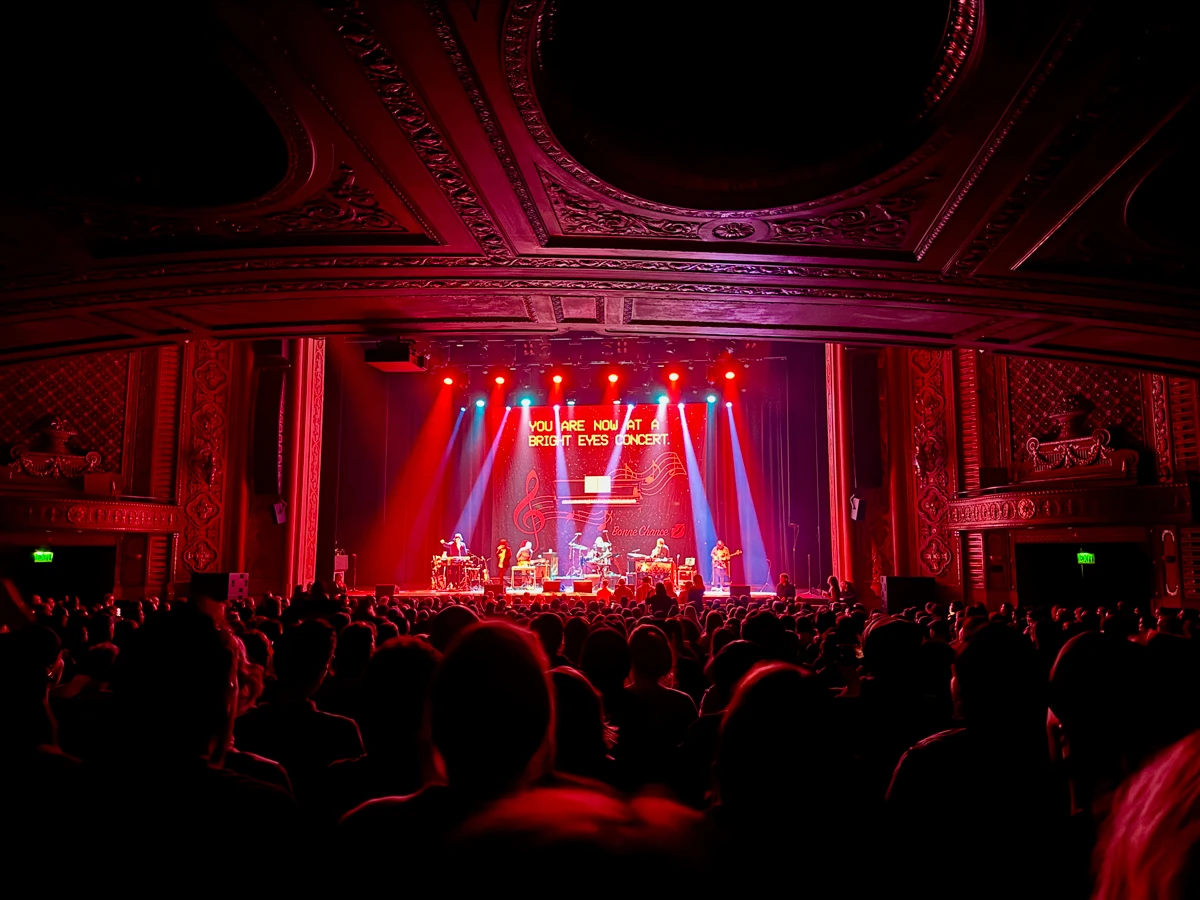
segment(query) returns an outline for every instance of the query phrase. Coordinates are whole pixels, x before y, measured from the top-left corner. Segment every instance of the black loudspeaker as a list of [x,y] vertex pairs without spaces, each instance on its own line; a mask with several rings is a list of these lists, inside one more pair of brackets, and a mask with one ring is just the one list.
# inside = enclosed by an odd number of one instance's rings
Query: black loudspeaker
[[248,598],[248,573],[237,573],[222,572],[218,573],[193,573],[188,593],[190,597],[203,596],[215,601],[244,600]]
[[752,586],[748,584],[730,584],[730,594],[731,598],[735,598],[743,596],[752,596]]
[[485,586],[485,593],[490,592],[496,597],[503,597],[505,594],[505,585],[503,581],[490,581]]
[[399,593],[397,584],[377,584],[375,590],[375,596],[377,600],[394,597]]
[[594,588],[592,580],[579,580],[574,582],[573,589],[575,593],[580,593],[589,594],[593,593]]
[[283,465],[283,419],[286,373],[290,364],[286,356],[286,342],[279,340],[263,340],[254,343],[254,363],[258,374],[253,413],[252,471],[253,489],[257,494],[282,495]]
[[561,582],[556,579],[543,579],[542,586],[543,592],[561,592]]
[[865,502],[860,498],[855,495],[852,495],[849,502],[850,508],[850,519],[855,522],[862,521],[865,517]]
[[850,392],[851,400],[850,421],[852,432],[853,462],[853,487],[857,489],[878,488],[883,484],[882,446],[880,427],[880,411],[878,369],[879,355],[877,351],[853,353],[850,362]]
[[924,607],[927,602],[935,601],[935,579],[930,577],[888,576],[881,576],[881,598],[883,611],[890,615],[898,614],[911,607]]

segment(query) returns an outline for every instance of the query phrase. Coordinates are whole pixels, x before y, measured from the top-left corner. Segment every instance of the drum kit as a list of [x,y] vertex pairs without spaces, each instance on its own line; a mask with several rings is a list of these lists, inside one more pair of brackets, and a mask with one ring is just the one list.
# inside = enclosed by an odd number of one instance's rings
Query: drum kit
[[467,556],[456,556],[434,555],[431,564],[431,588],[436,591],[468,591],[483,586],[487,579],[487,562],[484,557],[475,555]]

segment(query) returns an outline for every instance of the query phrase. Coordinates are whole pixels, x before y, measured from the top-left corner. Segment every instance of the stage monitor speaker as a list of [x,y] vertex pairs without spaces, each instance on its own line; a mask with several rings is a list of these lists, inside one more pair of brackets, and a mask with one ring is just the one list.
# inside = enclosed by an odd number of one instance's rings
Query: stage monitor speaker
[[375,599],[380,600],[387,598],[393,598],[399,593],[398,586],[394,584],[377,584],[375,590]]
[[542,581],[542,588],[543,592],[561,592],[561,584],[560,580],[547,578]]
[[851,400],[850,421],[852,432],[853,464],[853,487],[857,489],[882,487],[883,481],[882,445],[880,426],[880,411],[878,369],[879,355],[877,351],[861,351],[853,353],[850,360]]
[[591,594],[594,590],[593,582],[590,580],[579,580],[574,582],[573,587],[574,592],[577,593]]
[[203,596],[217,601],[240,600],[248,599],[248,573],[218,572],[220,573],[193,573],[188,593],[190,597]]
[[485,593],[491,592],[494,597],[503,597],[505,594],[505,583],[502,581],[490,581],[485,584]]
[[752,596],[752,586],[749,584],[730,584],[730,594],[731,598],[738,598],[742,596]]
[[926,603],[935,600],[935,579],[930,577],[892,576],[881,576],[881,598],[883,611],[890,615],[898,614],[911,607],[924,607]]

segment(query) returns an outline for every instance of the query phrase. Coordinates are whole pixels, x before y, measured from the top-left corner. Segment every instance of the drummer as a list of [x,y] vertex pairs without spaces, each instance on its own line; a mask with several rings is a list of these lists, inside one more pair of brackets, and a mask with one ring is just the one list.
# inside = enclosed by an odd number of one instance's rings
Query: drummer
[[650,555],[651,560],[670,560],[670,551],[663,538],[659,537],[657,542]]
[[593,544],[591,555],[595,560],[606,560],[611,553],[613,544],[605,539],[606,531],[598,534]]

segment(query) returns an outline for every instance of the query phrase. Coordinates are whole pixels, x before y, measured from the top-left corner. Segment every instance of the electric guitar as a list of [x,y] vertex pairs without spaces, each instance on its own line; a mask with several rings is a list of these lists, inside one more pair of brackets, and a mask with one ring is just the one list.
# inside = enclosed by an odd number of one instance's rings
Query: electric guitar
[[714,565],[724,568],[728,568],[729,560],[737,556],[742,555],[743,551],[742,550],[732,551],[727,551],[723,554],[722,554],[713,560]]

